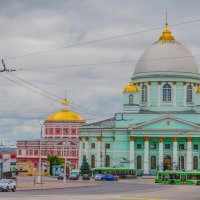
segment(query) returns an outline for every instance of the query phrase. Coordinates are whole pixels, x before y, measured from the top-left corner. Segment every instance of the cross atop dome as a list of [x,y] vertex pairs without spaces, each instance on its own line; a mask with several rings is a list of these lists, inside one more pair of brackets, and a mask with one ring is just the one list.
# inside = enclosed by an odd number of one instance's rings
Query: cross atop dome
[[65,91],[65,97],[62,101],[61,104],[67,106],[65,105],[69,105],[71,103],[67,100],[66,95],[66,88]]
[[175,42],[175,38],[174,37],[171,33],[168,27],[168,14],[166,10],[166,21],[165,25],[166,25],[164,30],[158,41],[158,42],[163,43],[174,43]]
[[61,103],[63,105],[69,105],[70,102],[69,102],[65,97]]

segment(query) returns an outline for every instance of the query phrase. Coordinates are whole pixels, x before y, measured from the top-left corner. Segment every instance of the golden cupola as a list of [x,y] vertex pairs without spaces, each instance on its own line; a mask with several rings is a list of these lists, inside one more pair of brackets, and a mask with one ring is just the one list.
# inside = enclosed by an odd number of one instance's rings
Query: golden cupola
[[[67,108],[63,108],[63,109],[57,111],[50,114],[45,121],[85,121],[85,119],[79,114]],[[69,105],[70,102],[65,98],[61,103],[61,104],[65,106]]]
[[174,36],[172,35],[168,27],[168,24],[166,24],[166,26],[163,32],[158,41],[158,42],[165,43],[173,43],[175,40]]
[[139,92],[138,87],[135,85],[134,84],[132,81],[132,79],[129,83],[129,85],[125,86],[124,91],[123,89],[123,93],[130,93]]

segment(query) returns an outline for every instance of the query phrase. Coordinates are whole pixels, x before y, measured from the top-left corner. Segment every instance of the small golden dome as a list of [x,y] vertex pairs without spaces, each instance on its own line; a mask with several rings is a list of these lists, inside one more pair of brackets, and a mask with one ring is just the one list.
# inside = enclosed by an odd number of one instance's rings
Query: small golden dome
[[196,91],[196,93],[200,93],[200,87],[199,85]]
[[166,26],[161,36],[160,37],[158,42],[165,43],[173,43],[175,40],[174,36],[172,35],[169,29],[167,23]]
[[133,83],[134,82],[130,81],[129,85],[128,85],[124,88],[123,93],[128,93],[139,92],[139,91],[136,85],[133,85]]
[[47,120],[56,121],[83,121],[85,120],[82,116],[75,112],[70,110],[65,109],[61,109],[63,110],[60,110],[49,115],[46,120],[49,121]]

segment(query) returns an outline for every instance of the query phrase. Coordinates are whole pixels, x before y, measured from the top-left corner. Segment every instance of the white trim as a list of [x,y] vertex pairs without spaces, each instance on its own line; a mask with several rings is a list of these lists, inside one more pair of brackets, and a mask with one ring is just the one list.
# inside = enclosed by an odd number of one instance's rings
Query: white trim
[[162,105],[161,104],[161,85],[159,83],[158,88],[158,106]]
[[160,170],[163,170],[163,142],[159,142],[159,162]]
[[144,144],[144,174],[149,174],[149,141],[145,141]]
[[85,141],[85,153],[87,161],[88,161],[89,157],[89,150],[88,145],[88,141]]
[[135,149],[134,145],[134,141],[130,141],[130,168],[135,168],[134,157],[135,152],[134,151],[134,147]]
[[183,97],[184,103],[185,108],[187,106],[186,101],[186,83],[184,86],[184,99]]
[[150,90],[150,88],[151,90],[150,85],[147,84],[147,106],[150,106],[151,102],[150,101],[151,97],[150,99],[150,92],[151,94]]
[[192,142],[189,142],[188,140],[187,145],[187,151],[186,152],[187,156],[186,159],[187,157],[186,165],[186,169],[187,171],[191,171],[192,169]]
[[173,93],[173,106],[176,106],[176,84],[174,84]]
[[97,144],[97,167],[101,167],[101,145],[102,145],[101,141],[98,141]]
[[176,167],[174,166],[178,166],[178,162],[177,155],[178,152],[176,151],[178,151],[177,146],[177,141],[173,141],[173,170],[176,170]]

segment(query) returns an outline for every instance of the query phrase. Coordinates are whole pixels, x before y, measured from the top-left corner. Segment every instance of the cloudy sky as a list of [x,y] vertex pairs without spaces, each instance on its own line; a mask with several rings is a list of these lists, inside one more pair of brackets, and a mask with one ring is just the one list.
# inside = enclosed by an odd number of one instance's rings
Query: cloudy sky
[[[153,0],[149,1],[140,0],[43,0],[0,0],[0,58],[5,60],[7,68],[23,69],[12,73],[0,73],[0,140],[5,144],[14,144],[16,140],[35,138],[39,138],[40,126],[37,120],[43,120],[52,112],[62,108],[60,102],[67,90],[67,98],[72,102],[73,109],[83,115],[88,122],[95,121],[113,116],[115,112],[120,112],[122,103],[122,92],[125,85],[127,85],[137,62],[125,62],[131,60],[137,60],[145,49],[158,39],[163,29],[107,40],[80,45],[91,41],[122,35],[164,26],[166,8],[168,12],[168,19],[169,25],[200,19],[199,8],[200,4],[199,0]],[[176,39],[187,47],[193,55],[200,54],[200,22],[197,22],[169,28]],[[199,57],[195,57],[197,61],[199,65]],[[113,64],[102,64],[107,62]]]

